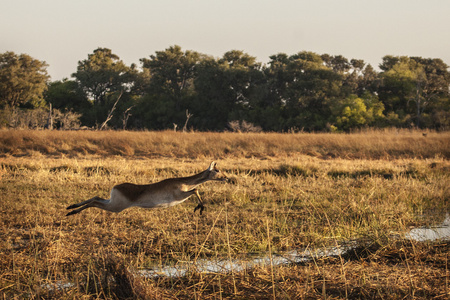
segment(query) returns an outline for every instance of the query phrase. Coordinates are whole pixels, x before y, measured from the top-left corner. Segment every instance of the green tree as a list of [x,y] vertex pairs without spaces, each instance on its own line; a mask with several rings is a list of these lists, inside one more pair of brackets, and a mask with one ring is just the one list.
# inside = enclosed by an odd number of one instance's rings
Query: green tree
[[352,95],[341,101],[336,101],[332,107],[335,117],[335,123],[340,130],[348,131],[354,128],[360,128],[366,126],[372,126],[383,121],[384,117],[383,113],[384,109],[384,105],[373,94],[367,93],[363,97],[359,97],[356,95]]
[[48,84],[48,89],[45,94],[45,99],[47,103],[51,103],[53,108],[58,109],[65,110],[73,110],[77,112],[82,112],[92,107],[92,103],[88,100],[86,96],[79,87],[77,82],[66,78],[62,79],[64,80],[59,81],[55,81]]
[[243,120],[248,117],[248,111],[254,109],[257,104],[251,99],[255,92],[259,87],[259,81],[262,75],[261,68],[261,64],[256,61],[256,58],[240,50],[232,50],[225,53],[221,59],[217,62],[223,67],[224,73],[225,92],[228,97],[224,100],[231,104],[231,109],[228,113],[228,118],[232,120]]
[[198,65],[203,58],[203,55],[197,52],[188,50],[183,52],[180,46],[176,45],[168,48],[163,51],[156,51],[155,55],[150,55],[150,59],[146,58],[141,59],[145,79],[148,84],[145,89],[146,95],[139,101],[138,108],[138,116],[146,127],[158,129],[171,128],[174,123],[180,125],[184,123],[186,117],[185,113],[187,108],[191,111],[191,102],[195,92],[194,83]]
[[361,74],[358,79],[358,86],[356,94],[361,96],[362,95],[367,92],[369,92],[374,95],[378,93],[380,85],[380,80],[379,73],[375,71],[375,70],[370,64],[366,64],[365,67],[361,69]]
[[348,61],[349,60],[341,55],[332,56],[327,54],[323,54],[322,56],[321,54],[321,60],[322,58],[324,64],[335,72],[339,74],[344,74],[348,73],[351,69],[352,68],[352,64]]
[[346,104],[340,114],[337,118],[337,125],[341,128],[345,130],[356,127],[360,127],[366,124],[367,122],[366,118],[367,110],[363,100],[360,98],[356,98],[350,100],[345,103]]
[[82,124],[91,124],[87,118],[89,114],[88,112],[92,110],[93,104],[92,102],[88,100],[86,96],[83,92],[79,87],[77,82],[75,81],[64,78],[63,80],[59,81],[55,81],[48,84],[48,89],[45,94],[45,99],[47,103],[52,105],[52,108],[58,110],[64,114],[74,113],[80,116],[80,120]]
[[18,55],[13,52],[7,52],[0,55],[0,106],[7,106],[16,107],[22,105],[31,105],[31,107],[39,107],[45,105],[43,95],[47,88],[47,82],[49,78],[46,68],[47,64],[43,61],[36,60],[26,54],[22,54]]
[[423,73],[423,68],[414,61],[409,59],[408,57],[402,57],[390,68],[385,70],[382,74],[384,91],[385,93],[385,101],[393,111],[397,111],[406,108],[408,100],[415,92],[416,86],[416,82]]
[[425,59],[418,57],[399,57],[385,56],[380,67],[383,71],[381,75],[383,80],[383,85],[380,90],[380,98],[385,104],[390,115],[397,115],[406,122],[411,123],[415,120],[415,126],[420,127],[423,125],[432,126],[432,121],[430,120],[424,124],[424,116],[428,116],[433,113],[440,110],[438,103],[444,103],[449,100],[449,95],[450,75],[448,71],[448,66],[439,59]]
[[164,94],[174,99],[176,103],[176,107],[180,107],[183,97],[192,91],[194,78],[196,73],[196,67],[200,61],[202,55],[197,52],[188,50],[183,52],[180,46],[176,45],[168,48],[163,51],[156,51],[155,55],[150,55],[150,59],[145,58],[141,60],[144,69],[148,69],[151,76],[150,92]]
[[[90,126],[97,126],[103,123],[113,108],[115,118],[108,123],[115,127],[122,127],[118,118],[122,112],[132,106],[134,99],[133,94],[138,72],[134,64],[129,67],[116,55],[109,49],[105,48],[97,48],[93,53],[88,55],[88,59],[78,62],[77,72],[72,74],[79,86],[82,90],[87,98],[93,103],[93,107],[84,113],[82,119],[84,124]],[[119,104],[115,104],[121,94]]]
[[93,101],[95,105],[104,105],[106,102],[108,94],[119,91],[129,90],[134,80],[133,72],[134,66],[130,67],[126,66],[122,60],[109,49],[105,48],[97,48],[93,53],[88,55],[88,59],[84,60],[78,62],[77,72],[72,74],[88,98]]
[[354,59],[349,60],[341,55],[333,56],[326,54],[320,55],[324,61],[325,65],[331,69],[341,77],[342,83],[340,90],[341,97],[345,98],[353,94],[356,94],[360,96],[369,91],[373,93],[376,92],[377,85],[379,81],[378,78],[378,74],[369,63],[367,66],[364,60]]
[[255,92],[258,87],[259,80],[262,78],[261,65],[256,62],[256,58],[245,53],[239,50],[232,50],[225,53],[222,58],[216,59],[209,57],[203,59],[199,65],[197,75],[194,83],[196,95],[195,101],[194,116],[198,116],[195,121],[199,128],[221,130],[227,127],[228,122],[235,120],[243,120],[251,118],[249,112],[254,109],[256,103],[252,101]]
[[450,118],[450,77],[449,66],[440,59],[436,59],[416,57],[411,57],[411,59],[415,61],[423,67],[423,71],[419,75],[416,82],[416,94],[410,101],[414,103],[416,107],[416,126],[419,127],[423,126],[441,128],[447,128],[450,126],[450,122],[445,122],[439,117],[446,115]]
[[300,52],[289,57],[284,54],[280,54],[270,57],[269,67],[265,71],[268,84],[267,90],[270,95],[270,102],[275,105],[280,104],[282,111],[282,118],[284,121],[283,130],[287,130],[291,128],[303,128],[306,130],[321,130],[325,127],[331,116],[331,112],[330,105],[339,95],[342,84],[342,76],[337,73],[325,63],[321,56],[312,52]]
[[221,130],[225,128],[229,119],[228,115],[235,107],[234,98],[226,73],[227,67],[216,59],[209,57],[201,61],[198,67],[198,72],[194,82],[196,94],[195,102],[193,104],[194,120],[197,128],[204,130]]

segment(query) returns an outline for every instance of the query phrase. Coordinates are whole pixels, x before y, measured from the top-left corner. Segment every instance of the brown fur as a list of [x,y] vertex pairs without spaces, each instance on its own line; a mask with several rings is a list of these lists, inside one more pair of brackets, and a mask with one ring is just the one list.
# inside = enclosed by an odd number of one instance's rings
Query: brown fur
[[196,195],[199,204],[194,210],[200,209],[200,215],[204,208],[204,206],[196,187],[204,182],[212,180],[221,181],[225,181],[226,177],[216,168],[216,163],[212,162],[207,170],[189,177],[171,178],[152,184],[140,185],[129,183],[124,183],[114,186],[111,192],[111,198],[107,200],[96,196],[88,200],[67,207],[67,209],[74,209],[66,215],[76,214],[89,207],[95,207],[113,212],[119,212],[129,207],[134,206],[148,208],[172,206],[183,202],[192,195]]

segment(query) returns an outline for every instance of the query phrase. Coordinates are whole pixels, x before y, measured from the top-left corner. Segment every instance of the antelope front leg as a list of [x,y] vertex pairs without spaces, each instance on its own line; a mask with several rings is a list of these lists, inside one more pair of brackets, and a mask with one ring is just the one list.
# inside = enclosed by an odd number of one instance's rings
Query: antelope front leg
[[199,193],[197,189],[195,189],[194,192],[197,197],[199,202],[198,206],[194,209],[194,214],[197,209],[200,209],[200,215],[202,215],[202,213],[205,208],[201,199]]

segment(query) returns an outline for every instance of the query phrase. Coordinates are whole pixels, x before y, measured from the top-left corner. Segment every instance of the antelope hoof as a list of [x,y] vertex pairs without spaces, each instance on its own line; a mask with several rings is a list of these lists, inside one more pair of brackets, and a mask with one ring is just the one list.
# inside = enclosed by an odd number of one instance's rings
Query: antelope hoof
[[194,214],[199,208],[200,210],[200,214],[201,216],[204,209],[205,209],[203,205],[199,204],[194,210]]

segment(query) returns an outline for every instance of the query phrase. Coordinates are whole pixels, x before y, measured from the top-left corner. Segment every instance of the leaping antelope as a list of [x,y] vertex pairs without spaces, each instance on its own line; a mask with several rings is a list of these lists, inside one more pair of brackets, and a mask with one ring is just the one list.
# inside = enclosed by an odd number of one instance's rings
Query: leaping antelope
[[200,209],[200,215],[205,208],[196,187],[205,182],[210,181],[226,181],[227,177],[217,169],[215,162],[212,162],[208,169],[193,176],[178,178],[170,178],[153,184],[139,185],[128,183],[119,184],[113,187],[110,194],[110,199],[104,199],[97,196],[85,201],[67,207],[67,209],[73,209],[66,216],[76,214],[90,207],[95,207],[113,212],[120,212],[125,209],[133,206],[145,208],[166,207],[174,206],[183,202],[192,195],[196,195],[198,200],[198,205],[194,210]]

